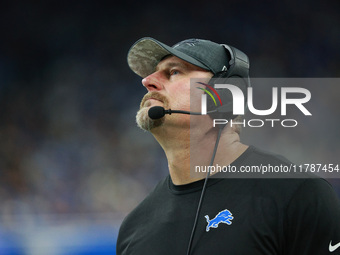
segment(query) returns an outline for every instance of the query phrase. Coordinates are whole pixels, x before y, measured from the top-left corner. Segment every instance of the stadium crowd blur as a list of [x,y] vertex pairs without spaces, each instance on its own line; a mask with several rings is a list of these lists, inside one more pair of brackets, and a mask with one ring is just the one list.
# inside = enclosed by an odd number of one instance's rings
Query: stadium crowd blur
[[[126,53],[133,42],[144,36],[150,36],[171,45],[183,39],[197,37],[233,45],[247,53],[251,61],[251,75],[259,77],[339,77],[340,56],[339,52],[340,36],[339,1],[316,2],[310,6],[310,1],[297,1],[269,3],[265,1],[228,1],[228,5],[221,9],[222,1],[206,6],[203,1],[186,1],[168,4],[154,1],[134,5],[110,3],[104,6],[97,1],[69,2],[64,6],[57,2],[34,1],[36,3],[7,1],[0,10],[1,30],[0,53],[0,223],[2,228],[13,228],[22,217],[32,222],[51,220],[50,216],[81,215],[108,215],[118,227],[123,217],[151,190],[158,180],[167,173],[167,165],[162,151],[150,135],[138,129],[135,124],[135,114],[144,91],[139,78],[127,68]],[[285,154],[292,161],[297,158],[308,161],[313,154],[326,162],[337,163],[340,154],[339,121],[339,101],[340,87],[332,87],[317,96],[321,104],[313,108],[313,116],[324,115],[332,124],[306,125],[303,132],[281,132],[278,137],[275,129],[270,129],[254,137],[244,129],[246,142],[252,143],[264,149]],[[340,179],[331,179],[332,183],[340,195]]]

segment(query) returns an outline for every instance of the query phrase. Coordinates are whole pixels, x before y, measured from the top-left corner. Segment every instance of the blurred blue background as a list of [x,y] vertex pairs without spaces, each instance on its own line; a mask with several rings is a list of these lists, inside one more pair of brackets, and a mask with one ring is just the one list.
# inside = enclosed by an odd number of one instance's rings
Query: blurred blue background
[[[167,164],[163,153],[151,135],[139,130],[135,124],[135,114],[144,93],[140,80],[127,66],[126,55],[130,46],[141,37],[150,36],[171,45],[186,38],[202,38],[235,46],[248,54],[251,62],[251,77],[340,77],[340,32],[340,1],[253,1],[249,0],[211,1],[141,1],[137,2],[89,1],[7,1],[0,2],[0,202],[0,255],[88,255],[115,254],[115,246],[118,230],[122,220],[148,193],[161,178],[167,174]],[[338,160],[339,100],[340,87],[333,87],[321,96],[315,109],[327,113],[326,118],[332,118],[332,126],[313,118],[316,124],[301,123],[303,128],[292,136],[281,129],[244,130],[244,141],[284,155],[291,159],[307,163],[311,159]],[[331,183],[340,195],[340,179],[331,179]]]

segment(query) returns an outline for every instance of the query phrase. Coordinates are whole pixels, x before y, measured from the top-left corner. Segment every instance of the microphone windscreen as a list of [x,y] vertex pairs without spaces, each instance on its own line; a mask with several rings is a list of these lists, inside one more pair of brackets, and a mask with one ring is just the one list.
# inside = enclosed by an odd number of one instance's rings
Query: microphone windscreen
[[151,107],[148,112],[148,116],[152,119],[158,119],[162,118],[165,114],[165,109],[163,107],[159,106],[153,106],[155,107]]

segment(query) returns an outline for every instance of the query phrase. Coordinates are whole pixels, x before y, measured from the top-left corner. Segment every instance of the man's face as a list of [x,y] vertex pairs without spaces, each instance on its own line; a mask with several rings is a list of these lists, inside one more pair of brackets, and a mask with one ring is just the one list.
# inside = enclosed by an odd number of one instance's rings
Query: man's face
[[148,117],[148,110],[154,106],[161,106],[167,109],[190,111],[190,78],[207,78],[207,80],[212,77],[212,73],[199,67],[193,65],[174,56],[170,56],[161,61],[156,67],[156,71],[142,80],[142,85],[149,91],[144,97],[140,105],[140,109],[137,114],[136,119],[138,126],[143,129],[149,131],[154,128],[164,125],[190,125],[189,117],[186,115],[176,115],[166,116],[160,119],[153,120]]

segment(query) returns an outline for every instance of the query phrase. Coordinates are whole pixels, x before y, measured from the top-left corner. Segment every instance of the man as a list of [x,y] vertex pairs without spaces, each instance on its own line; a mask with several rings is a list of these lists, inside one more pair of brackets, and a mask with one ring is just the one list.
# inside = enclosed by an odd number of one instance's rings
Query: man
[[[209,87],[211,77],[221,76],[228,77],[234,72],[246,80],[247,59],[244,54],[236,49],[205,40],[189,39],[170,47],[152,38],[142,38],[133,45],[128,54],[128,62],[131,69],[143,78],[142,84],[148,91],[141,103],[136,119],[139,127],[152,133],[163,149],[168,160],[169,176],[158,184],[148,197],[127,216],[121,226],[117,242],[117,254],[233,254],[271,255],[314,254],[340,254],[340,203],[334,191],[326,181],[316,178],[277,178],[273,179],[247,178],[226,178],[218,173],[207,179],[200,175],[192,174],[191,170],[192,166],[210,165],[235,166],[269,164],[275,166],[291,164],[288,160],[241,143],[238,128],[229,124],[222,128],[212,128],[210,115],[195,116],[182,114],[164,115],[164,111],[157,117],[149,118],[149,110],[156,106],[185,111],[199,111],[196,106],[190,105],[203,94],[202,90],[192,88],[190,80],[197,79],[204,80],[200,84]],[[236,84],[240,89],[244,90],[243,84]],[[230,119],[236,117],[228,115]]]

